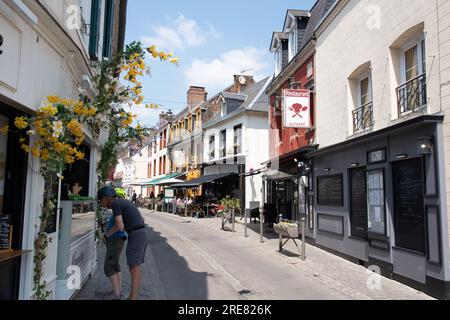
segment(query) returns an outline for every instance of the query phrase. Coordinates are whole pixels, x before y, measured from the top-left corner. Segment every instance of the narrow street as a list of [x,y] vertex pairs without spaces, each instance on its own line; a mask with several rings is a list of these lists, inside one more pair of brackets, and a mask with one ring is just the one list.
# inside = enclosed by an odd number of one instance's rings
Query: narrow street
[[[198,220],[142,210],[149,228],[149,248],[143,272],[143,283],[140,299],[145,300],[263,300],[331,300],[376,299],[360,292],[356,289],[338,283],[327,276],[302,267],[303,262],[293,254],[282,255],[266,246],[276,243],[276,239],[269,240],[263,247],[257,243],[257,234],[249,230],[250,238],[243,238],[242,225],[238,225],[236,234],[220,230],[220,221],[216,219],[206,219]],[[91,278],[77,297],[80,300],[101,300],[105,293],[111,290],[108,281],[102,273],[103,246],[99,248],[99,267],[95,275]],[[427,296],[409,288],[386,279],[383,283],[385,291],[378,294],[381,299],[396,299],[430,299]],[[123,288],[125,296],[129,289],[129,274],[125,269]],[[122,257],[122,267],[126,266],[123,252]],[[338,262],[348,264],[352,269],[352,263],[345,261]],[[345,267],[339,272],[346,273]]]

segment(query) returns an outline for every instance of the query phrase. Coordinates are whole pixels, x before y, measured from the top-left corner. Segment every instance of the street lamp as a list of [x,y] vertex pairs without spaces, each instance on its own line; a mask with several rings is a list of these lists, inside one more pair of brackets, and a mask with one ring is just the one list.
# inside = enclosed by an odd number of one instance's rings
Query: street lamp
[[421,137],[417,139],[417,143],[418,153],[424,155],[429,155],[433,153],[433,138],[431,137]]

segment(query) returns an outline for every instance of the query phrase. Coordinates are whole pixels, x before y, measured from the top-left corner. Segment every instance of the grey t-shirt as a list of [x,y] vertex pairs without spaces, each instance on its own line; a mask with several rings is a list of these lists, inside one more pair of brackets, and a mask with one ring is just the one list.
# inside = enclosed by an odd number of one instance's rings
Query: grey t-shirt
[[145,226],[144,220],[139,210],[131,201],[123,199],[117,199],[112,203],[111,207],[114,217],[121,215],[123,220],[124,226],[126,231]]

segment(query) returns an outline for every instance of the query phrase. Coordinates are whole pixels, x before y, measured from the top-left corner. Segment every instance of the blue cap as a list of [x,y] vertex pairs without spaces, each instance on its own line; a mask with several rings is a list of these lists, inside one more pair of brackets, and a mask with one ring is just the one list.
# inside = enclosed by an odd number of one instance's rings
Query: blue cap
[[117,195],[115,191],[112,187],[104,187],[98,191],[98,196],[97,196],[100,201],[102,198],[111,197],[116,197]]

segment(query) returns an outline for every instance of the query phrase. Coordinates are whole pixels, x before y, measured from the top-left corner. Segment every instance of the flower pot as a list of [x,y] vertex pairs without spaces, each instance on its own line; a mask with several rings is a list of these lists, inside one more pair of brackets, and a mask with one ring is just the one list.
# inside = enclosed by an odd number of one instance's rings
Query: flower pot
[[298,226],[293,227],[284,225],[285,224],[274,224],[274,231],[278,234],[288,238],[295,239],[299,237]]

